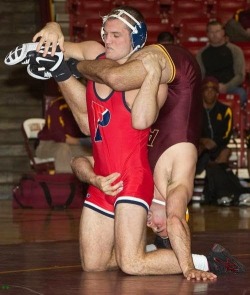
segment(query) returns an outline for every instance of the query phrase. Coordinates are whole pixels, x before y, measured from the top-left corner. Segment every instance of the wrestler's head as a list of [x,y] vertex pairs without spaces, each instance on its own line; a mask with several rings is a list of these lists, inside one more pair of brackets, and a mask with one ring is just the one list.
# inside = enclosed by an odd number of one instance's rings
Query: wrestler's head
[[164,202],[155,202],[153,201],[150,207],[147,218],[147,226],[151,228],[155,234],[156,234],[163,238],[167,238],[168,236],[168,234],[166,228],[166,221],[167,223],[166,215],[166,211]]
[[147,35],[147,31],[143,16],[139,11],[131,7],[127,6],[123,6],[113,9],[108,15],[103,17],[103,25],[101,29],[101,36],[105,44],[106,53],[106,57],[117,61],[120,63],[124,63],[133,52],[143,47],[146,41]]
[[[168,238],[167,225],[166,209],[166,205],[165,201],[156,199],[154,198],[150,207],[147,218],[147,226],[151,228],[155,234],[159,236],[164,239]],[[187,223],[189,220],[189,211],[187,207],[185,217]]]

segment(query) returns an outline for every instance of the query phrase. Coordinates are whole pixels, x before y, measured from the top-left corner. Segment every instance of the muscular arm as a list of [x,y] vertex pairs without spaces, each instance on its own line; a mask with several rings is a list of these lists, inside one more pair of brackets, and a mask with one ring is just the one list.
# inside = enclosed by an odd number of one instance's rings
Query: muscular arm
[[[121,65],[116,62],[111,60],[107,60],[89,61],[85,60],[77,64],[77,69],[86,77],[97,82],[102,83],[109,85],[113,89],[119,91],[124,91],[136,89],[140,88],[145,78],[147,73],[144,67],[142,61],[138,57],[140,54],[149,52],[157,54],[159,58],[165,58],[164,54],[160,49],[153,46],[148,46],[133,54],[129,60],[125,63]],[[167,67],[163,71],[161,79],[161,83],[166,83],[170,75],[169,68]]]
[[117,180],[120,177],[120,173],[113,173],[107,176],[106,177],[95,174],[94,169],[93,171],[94,164],[94,160],[92,156],[87,156],[83,157],[76,157],[72,159],[71,164],[72,169],[75,174],[80,181],[88,183],[94,186],[95,186],[106,194],[112,196],[114,196],[118,194],[123,188],[123,183],[124,182],[120,181],[113,185],[113,182]]
[[137,129],[144,129],[150,127],[154,123],[158,116],[160,109],[165,101],[167,97],[167,85],[165,84],[160,85],[161,76],[162,72],[162,67],[166,66],[164,61],[161,65],[159,62],[158,56],[155,54],[146,54],[142,59],[143,64],[146,70],[147,70],[147,74],[139,91],[135,99],[131,109],[133,127]]
[[[37,52],[44,43],[45,47],[44,51],[43,56],[46,56],[49,50],[51,50],[52,56],[54,55],[57,45],[58,44],[60,48],[64,53],[64,58],[66,59],[73,58],[79,60],[83,60],[87,59],[91,60],[97,58],[95,57],[104,52],[104,46],[98,42],[94,41],[86,41],[78,43],[69,42],[65,42],[63,34],[61,28],[59,24],[55,22],[49,22],[32,38],[33,42],[37,41],[40,37],[37,48]],[[51,45],[52,49],[49,49]]]
[[[106,84],[116,91],[125,91],[140,88],[146,76],[146,71],[141,61],[137,59],[138,55],[142,52],[152,52],[164,57],[164,55],[162,51],[154,46],[148,46],[135,53],[131,56],[129,61],[122,65],[120,65],[114,61],[110,60],[92,61],[87,61],[97,58],[95,57],[104,52],[104,48],[100,43],[93,41],[87,41],[79,43],[64,42],[64,37],[59,24],[54,22],[50,22],[32,38],[34,43],[39,37],[40,39],[37,49],[38,51],[43,44],[46,43],[44,53],[45,57],[51,44],[52,46],[52,55],[55,53],[57,42],[64,53],[65,59],[72,57],[83,62],[78,64],[78,70],[87,78],[97,82]],[[169,73],[166,70],[162,76],[161,83],[167,83]]]

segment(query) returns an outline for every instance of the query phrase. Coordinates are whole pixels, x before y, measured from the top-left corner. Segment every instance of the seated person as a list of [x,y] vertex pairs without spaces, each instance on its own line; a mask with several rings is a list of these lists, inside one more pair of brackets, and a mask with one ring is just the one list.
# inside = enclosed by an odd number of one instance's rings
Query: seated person
[[74,118],[72,113],[63,97],[59,97],[52,100],[50,103],[45,116],[46,118],[46,122],[43,129],[38,134],[39,143],[36,149],[36,156],[40,158],[46,158],[53,157],[55,160],[55,173],[73,173],[70,164],[71,158],[75,156],[91,155],[91,148],[90,141],[80,130]]
[[209,76],[213,76],[218,80],[219,84],[219,92],[221,93],[236,94],[240,96],[241,106],[244,107],[247,101],[247,96],[246,89],[242,85],[245,79],[246,72],[245,67],[245,60],[243,51],[240,47],[228,41],[228,36],[225,35],[225,30],[222,23],[215,20],[208,22],[207,29],[207,36],[209,41],[207,45],[206,45],[198,51],[196,56],[202,72],[203,77]]
[[233,17],[225,24],[225,30],[228,37],[231,42],[249,42],[250,40],[250,8],[246,9],[241,9],[237,10]]
[[230,107],[218,101],[219,91],[219,83],[215,78],[211,77],[207,77],[203,80],[202,85],[203,113],[203,117],[202,130],[199,147],[199,154],[196,171],[196,174],[200,174],[207,166],[210,162],[221,163],[226,163],[227,165],[230,155],[230,150],[227,146],[231,137],[232,133],[232,111]]

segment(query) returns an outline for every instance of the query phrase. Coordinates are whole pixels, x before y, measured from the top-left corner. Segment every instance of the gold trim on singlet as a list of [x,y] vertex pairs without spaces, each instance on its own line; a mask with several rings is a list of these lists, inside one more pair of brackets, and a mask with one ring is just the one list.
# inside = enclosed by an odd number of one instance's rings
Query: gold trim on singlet
[[174,79],[176,74],[176,69],[173,61],[168,52],[166,48],[160,44],[154,44],[153,46],[157,47],[162,50],[167,59],[170,66],[171,74],[169,80],[168,79],[167,83],[171,83]]

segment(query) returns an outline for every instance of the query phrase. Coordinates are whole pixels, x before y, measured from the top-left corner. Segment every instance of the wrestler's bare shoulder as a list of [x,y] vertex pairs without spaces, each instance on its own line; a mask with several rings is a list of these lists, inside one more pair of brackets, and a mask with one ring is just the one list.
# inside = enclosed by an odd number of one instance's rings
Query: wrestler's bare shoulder
[[172,62],[170,62],[170,59],[168,54],[166,54],[166,50],[164,49],[160,46],[156,44],[154,44],[146,46],[133,54],[130,59],[137,59],[137,57],[141,54],[150,52],[151,53],[157,54],[159,57],[159,58],[163,58],[167,60],[166,66],[162,73],[161,83],[167,83],[171,80],[173,79],[175,71],[174,67]]
[[163,51],[160,47],[155,44],[150,45],[146,46],[139,50],[134,53],[130,58],[132,61],[132,59],[136,59],[138,55],[139,55],[143,53],[147,53],[149,52],[154,53],[161,56],[164,56],[164,52]]
[[[105,51],[105,50],[104,46],[100,43],[96,41],[85,41],[76,43],[70,42],[65,42],[65,51],[70,53],[69,57],[72,57],[79,60],[84,60],[84,59],[88,60],[92,60]],[[68,57],[66,53],[66,60],[67,58]]]

